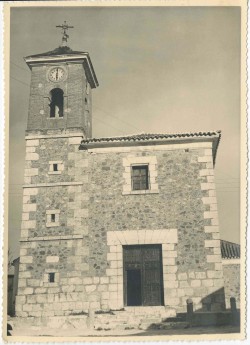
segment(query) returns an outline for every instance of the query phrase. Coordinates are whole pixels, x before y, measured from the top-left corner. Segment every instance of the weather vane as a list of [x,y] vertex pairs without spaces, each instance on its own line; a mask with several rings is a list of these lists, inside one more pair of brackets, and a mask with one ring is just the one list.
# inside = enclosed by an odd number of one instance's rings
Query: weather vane
[[73,26],[69,26],[66,22],[65,20],[64,23],[61,25],[55,26],[58,28],[62,28],[62,46],[65,46],[67,43],[67,39],[68,41],[69,35],[65,32],[70,28],[74,28]]

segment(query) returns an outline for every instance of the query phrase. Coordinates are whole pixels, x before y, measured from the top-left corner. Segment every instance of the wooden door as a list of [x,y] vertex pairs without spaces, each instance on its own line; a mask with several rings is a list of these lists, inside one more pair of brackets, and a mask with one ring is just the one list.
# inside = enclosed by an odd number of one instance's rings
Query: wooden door
[[162,267],[162,262],[161,245],[137,245],[133,246],[123,246],[124,268],[124,299],[125,305],[131,306],[134,305],[142,305],[147,306],[162,305],[163,301]]

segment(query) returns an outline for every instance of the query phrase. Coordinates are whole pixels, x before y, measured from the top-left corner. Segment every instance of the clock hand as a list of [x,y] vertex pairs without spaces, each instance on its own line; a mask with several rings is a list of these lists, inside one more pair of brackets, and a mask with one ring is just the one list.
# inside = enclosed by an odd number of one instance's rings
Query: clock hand
[[58,78],[58,69],[57,67],[56,74],[56,81]]

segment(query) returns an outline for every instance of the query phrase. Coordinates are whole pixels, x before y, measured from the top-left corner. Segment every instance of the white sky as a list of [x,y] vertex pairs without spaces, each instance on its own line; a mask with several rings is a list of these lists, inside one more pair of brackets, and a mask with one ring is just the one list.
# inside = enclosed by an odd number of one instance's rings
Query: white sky
[[219,146],[216,164],[216,180],[221,238],[230,241],[239,243],[240,226],[239,220],[240,108],[240,7],[221,7],[107,8],[60,8],[13,8],[11,13],[10,116],[10,171],[9,236],[10,246],[15,256],[19,255],[18,246],[20,231],[22,200],[22,191],[25,151],[25,132],[27,120],[29,94],[30,72],[22,57],[52,50],[60,44],[61,38],[60,30],[54,27],[66,20],[71,25],[69,45],[72,49],[89,52],[100,84],[99,88],[93,90],[93,136],[110,136],[142,132],[153,133],[168,133],[222,130],[222,139]]

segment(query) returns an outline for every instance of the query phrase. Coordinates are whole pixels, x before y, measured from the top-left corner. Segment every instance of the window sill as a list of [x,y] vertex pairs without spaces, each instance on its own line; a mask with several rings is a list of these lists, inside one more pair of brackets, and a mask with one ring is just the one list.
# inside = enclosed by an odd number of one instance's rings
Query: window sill
[[46,223],[46,227],[58,227],[59,226],[59,222],[55,222],[51,223]]
[[47,120],[61,120],[59,119],[63,120],[65,118],[63,117],[47,117]]
[[138,195],[153,194],[159,194],[159,190],[157,189],[153,189],[155,190],[138,190],[124,191],[123,190],[122,195]]
[[61,174],[61,171],[52,171],[47,173],[50,175],[56,175]]

